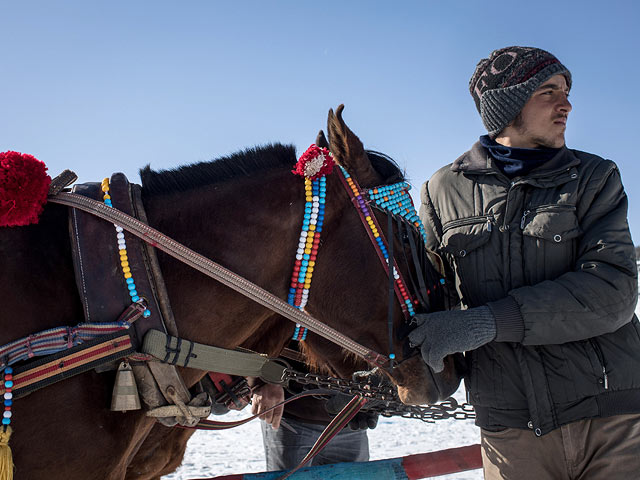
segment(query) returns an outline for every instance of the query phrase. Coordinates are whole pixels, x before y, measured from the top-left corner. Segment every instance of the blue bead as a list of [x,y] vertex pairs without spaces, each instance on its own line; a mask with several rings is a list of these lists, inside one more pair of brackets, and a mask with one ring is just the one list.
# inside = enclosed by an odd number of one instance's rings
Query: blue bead
[[133,278],[127,278],[126,281],[127,284],[133,284],[134,280],[133,282]]
[[[135,290],[136,287],[134,283],[132,282],[128,284],[127,287],[130,290]],[[133,280],[130,278],[128,279],[126,280]]]
[[11,406],[12,404],[12,399],[5,399],[4,401],[4,405],[7,406]]
[[303,257],[303,259],[308,260],[310,259],[310,255],[308,254],[304,254]]
[[11,421],[11,419],[9,418],[3,418],[2,420],[2,424],[5,425],[9,425]]
[[13,383],[14,384],[12,380],[8,380],[4,382],[4,386],[5,388],[9,388],[13,387]]
[[444,284],[445,283],[445,279],[443,278],[441,278],[440,281],[441,284]]
[[390,359],[395,359],[396,357],[394,353],[390,353],[389,356]]
[[138,295],[138,294],[137,290],[133,289],[135,290],[130,290],[129,293],[131,297],[134,297]]
[[134,296],[131,298],[133,302],[138,302],[140,299],[140,297],[138,296]]
[[12,367],[7,366],[6,368],[5,366],[5,373],[8,374],[12,374],[13,372],[13,371]]
[[147,309],[145,309],[142,314],[143,317],[146,318],[150,316],[151,315],[151,311]]

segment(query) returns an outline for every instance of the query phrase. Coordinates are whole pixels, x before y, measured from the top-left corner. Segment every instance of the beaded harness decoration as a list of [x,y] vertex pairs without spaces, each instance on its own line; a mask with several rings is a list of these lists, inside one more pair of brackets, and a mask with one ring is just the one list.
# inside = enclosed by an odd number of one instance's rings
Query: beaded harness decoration
[[6,430],[9,426],[11,422],[12,413],[11,409],[12,409],[13,396],[12,392],[13,384],[13,368],[8,366],[4,368],[4,373],[3,377],[5,393],[4,394],[4,409],[2,421],[3,427]]
[[[343,167],[339,167],[343,177],[343,181],[347,186],[351,193],[352,201],[357,208],[363,221],[368,227],[368,232],[373,241],[379,256],[388,275],[389,273],[389,257],[390,257],[385,238],[375,216],[371,211],[364,193],[356,182]],[[410,294],[394,260],[392,271],[394,279],[394,289],[397,297],[400,303],[401,309],[406,319],[412,318],[415,314],[414,304],[416,303]],[[379,190],[387,187],[378,187]]]
[[[130,297],[133,303],[144,303],[144,299],[139,296],[136,287],[131,271],[128,260],[126,243],[123,229],[121,226],[114,224],[118,246],[121,266]],[[113,207],[109,193],[109,178],[104,178],[101,185],[101,188],[104,193],[103,200],[105,204],[110,207]],[[146,318],[151,315],[150,309],[145,308],[142,313],[142,316]]]
[[[288,298],[288,303],[302,311],[307,303],[320,240],[323,222],[326,197],[326,176],[333,170],[333,159],[327,149],[311,145],[299,159],[291,173],[303,176],[305,181],[305,211],[291,281]],[[308,329],[296,323],[292,339],[301,341],[306,339]]]
[[[307,304],[313,271],[315,266],[323,221],[326,196],[326,176],[332,172],[334,161],[328,149],[311,145],[298,161],[293,172],[304,177],[306,198],[305,213],[297,250],[288,298],[288,303],[301,310]],[[415,227],[426,245],[426,232],[408,192],[411,187],[406,181],[370,189],[366,194],[343,167],[339,166],[339,176],[346,189],[364,224],[385,270],[389,274],[390,255],[384,235],[369,204],[393,215],[398,215]],[[394,259],[392,268],[393,288],[404,316],[407,321],[415,315],[415,306],[420,303],[412,297]],[[307,329],[296,323],[293,340],[305,340],[307,333]],[[396,354],[390,353],[389,358],[393,360]],[[444,283],[444,279],[440,279],[440,284]]]
[[398,182],[398,183],[386,186],[381,186],[368,190],[368,197],[382,210],[390,213],[393,215],[399,215],[413,225],[418,231],[426,247],[427,239],[425,229],[418,215],[411,197],[409,193],[411,186],[408,182]]

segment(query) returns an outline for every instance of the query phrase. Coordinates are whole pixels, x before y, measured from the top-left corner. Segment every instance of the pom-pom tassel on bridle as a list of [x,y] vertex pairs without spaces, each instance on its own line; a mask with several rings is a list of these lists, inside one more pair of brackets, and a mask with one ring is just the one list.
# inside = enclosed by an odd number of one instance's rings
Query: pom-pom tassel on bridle
[[0,480],[12,480],[14,468],[12,454],[9,444],[9,441],[12,431],[10,426],[3,425],[0,429]]

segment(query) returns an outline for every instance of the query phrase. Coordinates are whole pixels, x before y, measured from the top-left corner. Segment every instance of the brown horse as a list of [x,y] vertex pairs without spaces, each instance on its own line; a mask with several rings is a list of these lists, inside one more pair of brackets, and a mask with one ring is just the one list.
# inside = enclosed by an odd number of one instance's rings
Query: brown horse
[[[212,163],[188,166],[168,173],[143,170],[143,197],[150,225],[282,298],[286,298],[305,199],[301,182],[290,173],[296,157],[292,148],[276,145],[244,152]],[[108,409],[115,374],[90,371],[37,391],[14,402],[12,447],[17,479],[124,479],[130,464],[156,422],[139,411],[115,414]],[[371,349],[385,353],[388,349],[386,321],[387,301],[387,280],[357,215],[339,180],[332,174],[327,178],[327,201],[322,241],[307,312]],[[74,278],[67,222],[68,210],[57,205],[47,205],[38,225],[0,230],[2,304],[0,345],[57,325],[75,325],[84,317]],[[160,264],[181,337],[202,343],[230,348],[264,339],[274,349],[286,343],[293,327],[280,318],[266,323],[272,312],[168,256],[159,253]],[[391,373],[404,401],[416,403],[432,402],[453,392],[460,381],[451,358],[442,374],[431,375],[417,356],[403,363],[401,341],[394,340],[401,364]],[[335,158],[365,187],[380,184],[383,180],[372,166],[360,142],[343,122],[339,114],[330,113],[329,133]],[[312,336],[307,343],[321,363],[344,352],[320,340],[315,350]],[[206,372],[181,369],[186,385],[194,385]],[[401,320],[399,308],[394,318]]]

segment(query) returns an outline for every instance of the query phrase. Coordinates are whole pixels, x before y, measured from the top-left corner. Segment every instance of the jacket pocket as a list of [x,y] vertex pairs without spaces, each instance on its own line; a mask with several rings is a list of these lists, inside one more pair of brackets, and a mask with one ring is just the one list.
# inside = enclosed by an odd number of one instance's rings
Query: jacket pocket
[[534,284],[546,280],[556,278],[567,271],[575,267],[577,239],[582,232],[577,219],[575,205],[541,205],[524,211],[520,225],[523,236],[523,254],[525,263],[524,268],[528,284]]
[[483,304],[488,300],[486,296],[488,291],[495,290],[485,282],[500,281],[499,271],[495,264],[495,255],[488,255],[485,247],[491,238],[494,221],[493,215],[481,215],[454,220],[444,224],[441,246],[441,252],[448,256],[449,263],[454,266],[456,277],[456,285],[464,303],[468,306],[475,306],[479,300]]
[[494,219],[492,215],[483,215],[479,216],[468,217],[447,222],[443,226],[443,236],[442,240],[443,250],[446,252],[462,258],[472,251],[486,243],[489,239],[493,226]]

